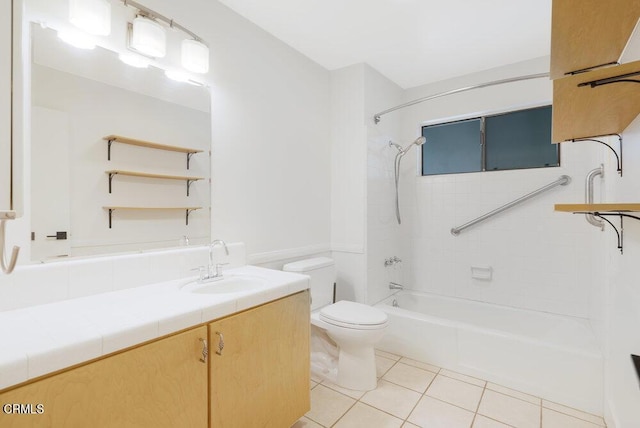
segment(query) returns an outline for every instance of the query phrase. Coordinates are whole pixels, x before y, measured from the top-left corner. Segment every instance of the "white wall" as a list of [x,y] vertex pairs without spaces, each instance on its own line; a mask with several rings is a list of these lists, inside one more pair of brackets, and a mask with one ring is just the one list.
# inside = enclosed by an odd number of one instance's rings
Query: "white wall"
[[397,150],[389,145],[390,140],[404,147],[407,143],[401,136],[398,117],[393,117],[376,125],[373,120],[374,114],[402,102],[403,90],[371,67],[365,66],[365,121],[367,132],[367,297],[367,303],[373,304],[390,295],[389,282],[404,283],[401,266],[385,267],[384,260],[395,256],[402,257],[400,236],[397,232],[398,228],[395,212],[394,161]]
[[[615,245],[615,234],[608,226],[606,231],[607,239],[603,248],[607,256],[608,281],[605,295],[602,301],[606,317],[604,323],[606,329],[607,347],[605,362],[605,406],[608,426],[620,428],[640,426],[640,393],[639,380],[631,362],[630,354],[640,355],[640,288],[638,280],[638,261],[640,257],[640,220],[624,219],[624,254],[621,256]],[[637,202],[640,191],[640,117],[636,119],[622,134],[624,147],[623,159],[624,171],[623,177],[616,177],[612,173],[606,181],[608,202]],[[618,218],[609,218],[614,224],[619,225]]]
[[336,298],[362,302],[366,301],[366,258],[365,254],[366,240],[366,129],[364,123],[364,64],[359,64],[331,72],[331,232],[332,256],[336,262],[337,278]]

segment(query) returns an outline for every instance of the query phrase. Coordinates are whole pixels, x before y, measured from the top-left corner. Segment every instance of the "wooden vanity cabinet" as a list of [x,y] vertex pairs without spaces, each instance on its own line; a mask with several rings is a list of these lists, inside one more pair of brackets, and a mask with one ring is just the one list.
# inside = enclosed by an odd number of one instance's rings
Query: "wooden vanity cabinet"
[[0,408],[0,427],[161,427],[206,427],[208,420],[208,405],[207,364],[202,362],[202,339],[206,338],[206,326],[201,326],[49,377],[0,394],[0,405],[14,404],[32,404],[32,412],[37,412],[36,404],[43,404],[44,414],[7,414]]
[[215,428],[226,428],[269,427],[278,428],[289,427],[310,410],[310,352],[309,348],[310,310],[309,292],[305,291],[208,324],[209,325],[210,363],[210,427]]

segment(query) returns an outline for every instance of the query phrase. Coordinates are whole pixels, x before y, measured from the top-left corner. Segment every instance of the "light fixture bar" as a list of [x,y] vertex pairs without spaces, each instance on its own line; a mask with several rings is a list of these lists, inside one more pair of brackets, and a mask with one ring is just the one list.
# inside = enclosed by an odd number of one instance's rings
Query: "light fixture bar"
[[145,15],[156,20],[160,20],[167,24],[170,28],[174,28],[178,29],[182,31],[197,41],[203,44],[208,47],[208,44],[200,37],[194,33],[183,26],[179,24],[172,19],[168,18],[161,14],[138,3],[134,1],[130,0],[121,0],[125,6],[130,6],[137,9]]

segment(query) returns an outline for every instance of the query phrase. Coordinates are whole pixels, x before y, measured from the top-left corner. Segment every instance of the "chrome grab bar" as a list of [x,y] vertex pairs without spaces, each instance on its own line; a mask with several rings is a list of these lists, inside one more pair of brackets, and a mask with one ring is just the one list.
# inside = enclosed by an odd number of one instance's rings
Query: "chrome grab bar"
[[[599,175],[604,178],[604,167],[601,163],[600,167],[594,169],[589,172],[586,178],[585,183],[585,202],[589,204],[593,203],[594,193],[593,186],[594,178]],[[600,219],[597,219],[594,215],[590,213],[585,214],[586,221],[604,231],[604,221]]]
[[571,178],[566,175],[562,175],[559,179],[551,183],[525,195],[488,213],[462,225],[451,229],[451,234],[455,236],[459,235],[460,232],[472,226],[519,204],[537,195],[560,185],[564,186],[571,182]]

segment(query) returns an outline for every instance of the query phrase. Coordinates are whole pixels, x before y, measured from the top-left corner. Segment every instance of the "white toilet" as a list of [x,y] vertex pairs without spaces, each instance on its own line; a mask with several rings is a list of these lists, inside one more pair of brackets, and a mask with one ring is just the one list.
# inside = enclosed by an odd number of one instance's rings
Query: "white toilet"
[[[377,384],[374,345],[383,337],[387,324],[387,316],[385,312],[367,305],[348,301],[341,301],[332,304],[336,273],[334,260],[324,257],[319,257],[286,264],[282,270],[304,274],[310,276],[310,286],[312,302],[311,309],[312,338],[311,342],[312,362],[312,371],[317,375],[333,382],[342,387],[354,390],[366,391],[375,389]],[[327,334],[331,341],[323,340],[323,334]]]

